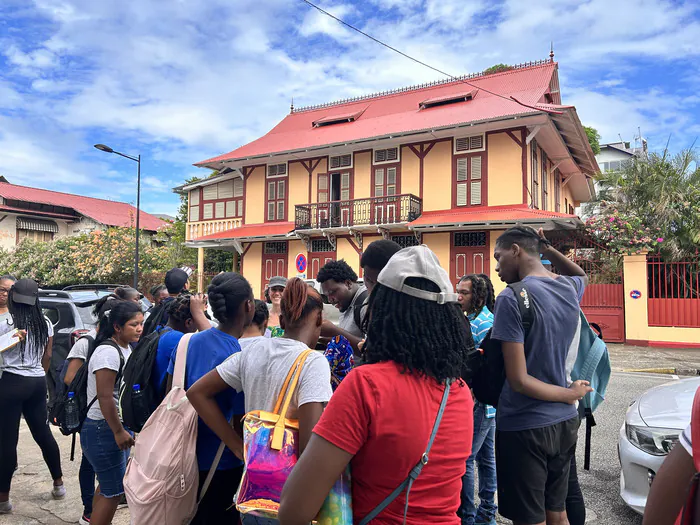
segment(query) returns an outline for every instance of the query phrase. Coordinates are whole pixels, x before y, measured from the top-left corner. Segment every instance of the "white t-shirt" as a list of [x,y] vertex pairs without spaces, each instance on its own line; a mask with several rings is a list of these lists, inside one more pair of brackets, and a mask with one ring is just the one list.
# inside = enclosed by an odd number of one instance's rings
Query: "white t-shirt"
[[86,337],[90,336],[93,340],[97,337],[97,333],[95,329],[93,329],[83,336],[77,340],[71,349],[67,356],[67,360],[76,359],[80,359],[86,362],[89,350],[90,342]]
[[[41,349],[37,350],[30,347],[31,341],[28,336],[23,359],[21,354],[19,345],[0,354],[0,372],[6,372],[27,377],[42,377],[46,375],[41,362],[45,349]],[[4,314],[0,314],[0,335],[9,332],[15,328],[13,320],[9,312]],[[48,329],[48,337],[53,337],[54,333],[53,326],[49,320],[45,318]]]
[[[112,370],[118,373],[120,369],[120,360],[118,352],[116,348],[112,346],[103,344],[96,348],[89,362],[88,370],[87,393],[87,400],[88,404],[97,396],[96,381],[95,373],[99,370],[107,369]],[[93,420],[105,420],[100,408],[99,400],[96,400],[89,409],[87,417]],[[127,344],[127,347],[120,347],[125,366],[128,359],[131,354],[131,349]],[[120,381],[115,382],[113,395],[115,403],[118,407],[118,400]]]
[[692,446],[692,439],[691,424],[689,424],[683,432],[679,435],[679,442],[692,458],[693,455]]
[[[239,392],[244,392],[246,413],[255,410],[272,411],[283,384],[289,371],[299,354],[308,349],[304,343],[283,337],[279,338],[254,337],[240,340],[242,351],[233,355],[216,368],[217,372],[230,387]],[[305,404],[315,402],[327,403],[332,395],[330,379],[330,368],[327,360],[321,353],[313,352],[308,357],[303,367],[297,388],[292,398],[289,410],[286,417],[296,420],[298,407]]]
[[367,290],[365,286],[360,286],[357,291],[348,309],[341,313],[339,319],[338,326],[342,329],[357,337],[361,338],[365,337],[361,329],[355,322],[355,309],[360,307],[361,311],[360,320],[364,319],[367,308],[367,304],[359,304],[358,301],[360,295]]

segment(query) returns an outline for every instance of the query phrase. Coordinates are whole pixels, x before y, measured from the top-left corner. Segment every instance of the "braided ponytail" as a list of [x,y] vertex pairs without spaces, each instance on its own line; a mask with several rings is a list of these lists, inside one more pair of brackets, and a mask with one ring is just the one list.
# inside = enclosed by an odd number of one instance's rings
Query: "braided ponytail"
[[323,310],[323,301],[319,293],[299,278],[294,278],[289,280],[282,297],[281,304],[281,312],[287,326],[295,326],[315,309]]
[[246,279],[239,274],[232,272],[225,272],[215,276],[208,288],[208,300],[215,318],[221,323],[229,322],[233,320],[243,302],[251,299],[253,295],[252,288]]

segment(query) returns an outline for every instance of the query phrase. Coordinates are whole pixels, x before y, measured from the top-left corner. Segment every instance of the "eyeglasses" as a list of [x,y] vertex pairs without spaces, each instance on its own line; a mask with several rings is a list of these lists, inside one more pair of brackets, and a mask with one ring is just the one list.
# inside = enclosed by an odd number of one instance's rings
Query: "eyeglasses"
[[8,294],[10,290],[9,289],[1,288],[0,289],[0,294]]

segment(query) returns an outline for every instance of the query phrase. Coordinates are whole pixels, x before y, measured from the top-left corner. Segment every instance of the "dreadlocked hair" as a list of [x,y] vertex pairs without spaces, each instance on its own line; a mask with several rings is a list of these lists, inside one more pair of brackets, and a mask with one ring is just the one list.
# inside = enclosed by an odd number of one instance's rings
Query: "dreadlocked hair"
[[509,229],[499,236],[496,242],[497,246],[504,248],[510,248],[513,244],[517,244],[526,252],[532,255],[536,255],[539,253],[540,245],[543,244],[547,246],[552,246],[549,241],[540,237],[536,230],[528,226],[517,226]]
[[323,301],[320,294],[313,288],[297,277],[289,280],[281,299],[281,313],[287,327],[297,325],[311,313],[315,310],[323,310]]
[[258,327],[262,327],[269,319],[269,310],[267,304],[263,301],[256,299],[255,302],[255,311],[254,316],[251,323]]
[[[428,377],[440,382],[461,377],[463,371],[468,369],[468,354],[473,351],[474,346],[468,321],[457,303],[440,304],[401,293],[377,283],[370,297],[368,330],[365,347],[367,363],[393,361],[402,366],[405,372]],[[405,284],[421,290],[441,292],[437,285],[423,278],[407,278]]]
[[252,299],[253,295],[252,289],[247,280],[238,273],[230,272],[224,272],[215,276],[208,287],[208,299],[211,306],[214,317],[221,323],[232,321],[237,314],[241,304],[246,301]]
[[106,340],[112,337],[116,333],[115,326],[123,327],[138,314],[142,314],[141,308],[135,303],[131,301],[117,300],[113,301],[111,309],[105,311],[99,323],[98,334],[95,345],[98,346]]
[[31,360],[40,359],[43,354],[49,338],[47,321],[40,308],[39,300],[37,299],[34,305],[29,305],[21,303],[15,302],[13,296],[14,296],[15,284],[9,291],[8,302],[8,309],[14,324],[14,328],[21,330],[26,330],[26,339],[18,344],[21,360],[23,364],[28,353]]
[[470,282],[472,286],[471,291],[472,293],[469,311],[465,312],[468,314],[478,314],[484,306],[485,304],[487,292],[485,283],[478,275],[474,274],[464,275],[460,280],[460,282]]
[[166,312],[170,318],[179,323],[185,323],[188,319],[192,318],[192,315],[190,307],[190,303],[191,295],[179,295],[174,300],[169,302],[166,307]]
[[492,312],[494,311],[495,301],[495,293],[492,282],[489,276],[485,274],[478,274],[478,278],[479,277],[484,280],[487,290],[485,301],[485,306]]

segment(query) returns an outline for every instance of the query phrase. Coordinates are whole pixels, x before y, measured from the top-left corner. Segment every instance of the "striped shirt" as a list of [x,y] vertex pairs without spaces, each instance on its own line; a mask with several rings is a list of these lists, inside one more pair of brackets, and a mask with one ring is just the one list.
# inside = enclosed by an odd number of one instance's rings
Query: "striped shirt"
[[468,317],[470,321],[471,330],[475,347],[479,348],[489,331],[492,327],[494,322],[494,315],[485,305],[478,315],[470,314]]

